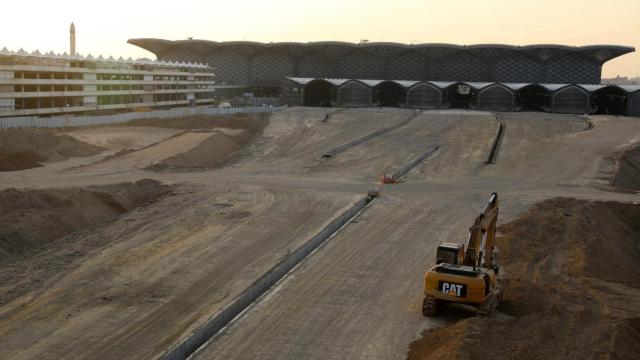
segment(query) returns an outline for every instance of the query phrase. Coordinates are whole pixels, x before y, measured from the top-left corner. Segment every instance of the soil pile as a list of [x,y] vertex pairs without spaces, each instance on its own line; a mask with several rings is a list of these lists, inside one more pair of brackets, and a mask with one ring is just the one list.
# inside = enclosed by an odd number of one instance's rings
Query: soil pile
[[72,137],[54,132],[56,131],[34,129],[9,129],[0,131],[0,171],[14,171],[27,169],[41,166],[40,162],[47,161],[59,161],[74,157],[92,156],[100,153],[103,149],[99,147],[84,143]]
[[178,154],[163,160],[148,168],[155,171],[184,169],[191,170],[201,168],[214,168],[222,166],[231,155],[237,151],[250,140],[248,133],[244,131],[236,136],[232,136],[221,132],[216,132],[197,146],[183,153]]
[[170,142],[175,142],[177,137],[183,137],[191,133],[212,133],[198,144],[193,143],[183,146],[184,150],[165,157],[151,156],[147,158],[153,164],[143,166],[146,170],[159,171],[191,171],[195,170],[217,168],[223,165],[254,139],[260,135],[268,123],[267,116],[251,116],[247,114],[234,114],[229,116],[199,116],[170,119],[146,119],[136,120],[126,123],[127,126],[137,126],[169,128],[187,130],[186,132],[178,134],[174,137],[139,150],[126,152],[109,157],[108,160],[123,158],[141,157],[136,153],[141,151],[159,153]]
[[578,359],[589,358],[640,359],[640,205],[605,202],[594,202],[560,198],[538,204],[517,221],[501,227],[497,245],[500,250],[499,261],[503,266],[501,270],[502,283],[505,289],[505,300],[499,311],[514,317],[508,320],[468,318],[447,327],[425,332],[422,339],[412,343],[408,355],[408,359]]
[[626,151],[614,159],[616,165],[614,174],[611,181],[614,188],[621,191],[627,191],[636,192],[640,191],[640,146],[636,146]]
[[17,258],[27,256],[52,241],[77,231],[109,221],[124,213],[149,202],[168,192],[170,188],[156,181],[144,179],[136,182],[84,188],[72,188],[37,190],[24,190],[8,189],[0,192],[0,264],[10,262]]

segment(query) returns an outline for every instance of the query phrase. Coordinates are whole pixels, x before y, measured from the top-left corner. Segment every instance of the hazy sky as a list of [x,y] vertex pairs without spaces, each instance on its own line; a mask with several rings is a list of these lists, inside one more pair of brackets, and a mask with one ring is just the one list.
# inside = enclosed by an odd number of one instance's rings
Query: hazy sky
[[[24,1],[3,1],[0,45],[13,50],[68,51],[68,26],[71,21],[76,22],[78,49],[81,54],[145,57],[153,58],[152,54],[126,43],[129,38],[150,37],[174,40],[190,37],[218,41],[232,40],[273,41],[311,41],[334,40],[356,42],[362,39],[373,41],[416,42],[434,42],[462,44],[497,43],[520,45],[539,43],[555,43],[571,45],[614,44],[634,46],[640,51],[640,0],[459,0],[455,1],[433,0],[260,0],[222,1],[189,0],[157,1],[125,0],[91,1],[66,0]],[[640,76],[640,53],[633,53],[607,63],[604,69],[604,76],[626,75]]]

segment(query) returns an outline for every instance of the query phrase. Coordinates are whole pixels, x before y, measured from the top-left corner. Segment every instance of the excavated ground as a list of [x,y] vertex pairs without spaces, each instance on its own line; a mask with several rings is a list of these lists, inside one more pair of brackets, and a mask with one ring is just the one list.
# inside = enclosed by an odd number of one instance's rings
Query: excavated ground
[[615,174],[612,178],[611,184],[616,190],[627,192],[640,192],[640,146],[636,145],[614,157],[615,169]]
[[[139,207],[145,206],[171,191],[169,187],[153,180],[140,180],[134,183],[127,183],[81,188],[72,188],[25,190],[8,189],[0,192],[0,279],[0,304],[4,304],[20,295],[37,287],[40,281],[32,281],[28,284],[18,280],[24,275],[13,271],[20,266],[15,263],[27,263],[37,268],[36,263],[46,267],[51,259],[49,255],[53,249],[61,247],[81,249],[74,241],[80,233],[105,225],[118,217]],[[66,261],[79,254],[73,252],[66,257]],[[82,250],[87,251],[86,245]],[[92,244],[95,248],[99,244]]]
[[103,149],[100,147],[84,143],[66,135],[62,134],[58,131],[25,129],[11,129],[0,131],[0,172],[23,170],[41,166],[44,161],[58,161],[65,160],[71,157],[83,157],[99,154]]
[[[114,169],[129,170],[133,168],[157,171],[186,171],[203,170],[221,167],[237,152],[261,134],[268,121],[264,116],[250,116],[246,114],[236,114],[226,117],[197,116],[178,119],[149,119],[135,120],[118,127],[105,127],[86,130],[72,131],[71,135],[86,142],[109,146],[119,150],[96,162],[80,167],[80,171],[113,171]],[[139,133],[142,139],[150,138],[146,133],[150,128],[156,142],[141,142],[130,138],[132,134]],[[128,138],[123,139],[123,134],[128,134]],[[105,137],[105,132],[111,136]]]
[[516,221],[502,226],[497,243],[502,271],[502,283],[506,290],[504,303],[499,310],[512,317],[491,319],[468,318],[446,327],[425,332],[422,340],[412,343],[408,356],[411,360],[446,359],[583,359],[587,358],[630,359],[640,358],[640,205],[558,198],[538,204]]
[[[243,116],[140,120],[127,124],[69,129],[61,133],[99,150],[94,155],[44,163],[38,168],[0,173],[0,190],[10,194],[29,194],[41,208],[17,212],[6,225],[22,224],[22,236],[35,236],[36,247],[17,248],[0,269],[0,358],[21,359],[102,359],[157,358],[201,326],[259,278],[362,197],[382,171],[393,172],[435,144],[441,146],[435,154],[407,174],[397,186],[385,186],[379,199],[302,263],[274,289],[193,356],[199,359],[403,359],[410,343],[420,338],[423,331],[457,322],[464,314],[426,320],[420,313],[423,271],[434,262],[436,245],[446,241],[463,242],[471,221],[492,190],[501,194],[501,223],[514,220],[534,203],[557,197],[572,197],[594,201],[637,201],[635,193],[610,191],[611,164],[606,158],[640,141],[638,120],[594,115],[594,128],[584,132],[584,121],[573,116],[528,113],[504,115],[506,130],[495,166],[484,164],[498,127],[493,113],[460,111],[422,112],[406,125],[326,159],[321,154],[373,132],[403,122],[415,112],[399,109],[346,110],[334,113],[325,121],[326,108],[292,108],[267,118]],[[634,317],[633,312],[614,300],[600,300],[599,288],[616,294],[634,291],[630,285],[636,278],[626,268],[618,283],[570,268],[579,285],[556,287],[551,296],[556,305],[547,310],[533,293],[531,302],[520,301],[518,289],[556,286],[539,280],[547,262],[531,258],[532,284],[520,285],[504,271],[512,297],[503,309],[518,321],[545,311],[568,312],[569,326],[594,316],[608,326],[609,320],[599,314],[611,306]],[[115,194],[145,178],[167,185],[169,192],[144,206],[133,206]],[[610,219],[621,239],[631,225],[611,215]],[[47,206],[59,204],[56,195],[75,204],[49,215]],[[582,258],[578,250],[547,260],[558,269],[567,256]],[[560,224],[539,230],[552,239],[563,234]],[[585,303],[558,303],[565,292]],[[466,334],[465,320],[449,328]],[[609,343],[594,330],[594,344]],[[616,329],[635,329],[631,319]],[[584,209],[567,205],[566,214]],[[557,239],[560,254],[568,246]],[[538,324],[532,336],[542,333]],[[154,185],[162,193],[166,185]]]

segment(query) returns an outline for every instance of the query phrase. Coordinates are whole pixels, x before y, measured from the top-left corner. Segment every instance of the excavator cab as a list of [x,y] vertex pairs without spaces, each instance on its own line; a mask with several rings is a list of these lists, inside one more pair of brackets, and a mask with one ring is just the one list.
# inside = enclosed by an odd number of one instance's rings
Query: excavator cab
[[464,245],[460,244],[448,243],[443,243],[438,247],[437,251],[436,260],[436,264],[446,263],[449,264],[459,264],[463,262],[464,256]]

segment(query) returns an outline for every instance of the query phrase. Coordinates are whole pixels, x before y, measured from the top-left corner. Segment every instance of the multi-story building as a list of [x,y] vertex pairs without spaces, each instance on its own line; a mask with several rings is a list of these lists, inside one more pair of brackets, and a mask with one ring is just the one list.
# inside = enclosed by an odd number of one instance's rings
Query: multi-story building
[[75,55],[40,54],[37,50],[30,54],[23,50],[12,52],[4,48],[0,52],[0,116],[51,115],[65,113],[89,113],[163,107],[188,106],[213,103],[218,89],[223,93],[233,86],[217,85],[214,79],[213,69],[203,64],[178,62],[154,61],[144,59],[131,60]]

